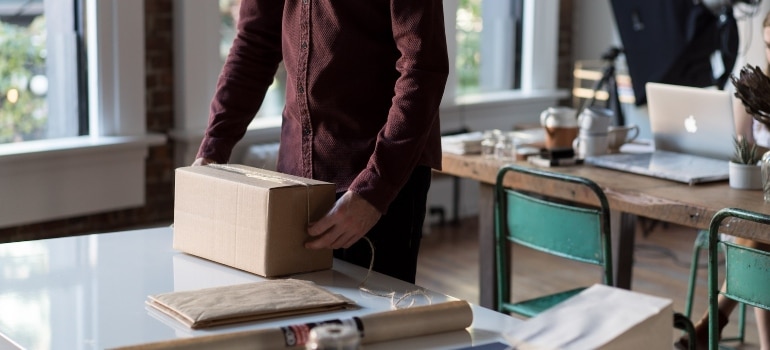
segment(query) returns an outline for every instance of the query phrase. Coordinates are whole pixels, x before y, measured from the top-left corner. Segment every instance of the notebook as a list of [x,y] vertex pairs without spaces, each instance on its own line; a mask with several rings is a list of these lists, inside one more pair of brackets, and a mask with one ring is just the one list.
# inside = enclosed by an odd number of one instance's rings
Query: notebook
[[594,165],[691,184],[727,180],[729,176],[729,168],[728,161],[732,154],[732,139],[735,132],[732,107],[732,98],[727,91],[654,83],[647,83],[646,88],[649,116],[655,152],[650,153],[628,154],[612,154],[586,158],[585,162]]

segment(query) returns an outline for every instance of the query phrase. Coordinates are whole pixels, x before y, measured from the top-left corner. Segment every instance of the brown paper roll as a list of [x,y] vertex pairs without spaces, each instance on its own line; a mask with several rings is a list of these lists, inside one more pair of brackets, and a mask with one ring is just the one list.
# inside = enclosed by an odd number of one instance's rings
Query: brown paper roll
[[[436,304],[371,314],[358,317],[359,325],[362,329],[362,343],[365,344],[440,333],[465,329],[471,325],[473,318],[471,306],[467,301],[460,300]],[[301,347],[305,344],[310,329],[318,324],[329,323],[355,323],[354,320],[331,320],[323,322],[293,325],[284,327],[215,335],[181,339],[123,347],[118,349],[152,350],[159,349],[183,349],[187,350],[210,349],[271,349]]]
[[361,316],[360,319],[364,327],[362,340],[364,344],[439,333],[464,329],[471,325],[473,318],[472,310],[467,301],[453,301],[449,302],[425,306],[415,307]]

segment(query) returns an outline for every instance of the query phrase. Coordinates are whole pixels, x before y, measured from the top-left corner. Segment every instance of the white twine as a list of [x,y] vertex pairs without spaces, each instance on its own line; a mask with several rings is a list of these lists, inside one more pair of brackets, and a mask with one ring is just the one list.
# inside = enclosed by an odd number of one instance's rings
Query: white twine
[[[397,294],[395,291],[387,292],[380,292],[369,289],[366,284],[373,270],[373,267],[375,255],[375,248],[371,240],[367,237],[362,237],[369,244],[371,252],[371,257],[369,267],[366,275],[359,285],[359,290],[371,295],[388,298],[390,298],[391,309],[395,310],[402,308],[408,308],[414,305],[416,300],[416,296],[422,296],[428,301],[428,305],[432,304],[432,300],[425,290],[420,288],[405,293],[396,299]],[[399,304],[409,299],[409,304],[403,307],[399,307]]]

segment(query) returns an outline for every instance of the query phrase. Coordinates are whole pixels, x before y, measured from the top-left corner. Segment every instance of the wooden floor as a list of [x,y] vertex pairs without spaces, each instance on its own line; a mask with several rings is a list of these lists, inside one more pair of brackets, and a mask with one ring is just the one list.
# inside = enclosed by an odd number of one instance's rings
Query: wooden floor
[[[479,302],[478,285],[479,281],[477,219],[471,218],[463,220],[457,225],[435,225],[430,227],[422,242],[418,266],[416,283],[424,287],[475,303]],[[641,220],[637,233],[632,290],[672,299],[675,311],[684,312],[686,294],[692,255],[692,245],[697,233],[692,229],[669,224],[657,224],[645,235],[640,225],[650,225],[648,221]],[[515,248],[515,252],[524,259],[531,258],[534,263],[526,266],[517,265],[513,272],[516,285],[513,298],[533,296],[546,290],[557,290],[577,284],[591,284],[600,281],[600,271],[594,267],[565,268],[559,261],[539,253],[522,248]],[[696,322],[707,308],[706,281],[706,252],[701,257],[693,316]],[[757,332],[752,310],[747,309],[746,344],[726,344],[738,349],[758,349]],[[737,333],[737,309],[723,334],[728,337]]]

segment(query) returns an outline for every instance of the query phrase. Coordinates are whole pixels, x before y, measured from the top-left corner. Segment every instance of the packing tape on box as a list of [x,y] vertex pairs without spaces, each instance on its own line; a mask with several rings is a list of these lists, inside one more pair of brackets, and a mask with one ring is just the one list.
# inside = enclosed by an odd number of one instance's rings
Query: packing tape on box
[[307,189],[307,220],[309,224],[311,220],[310,213],[310,185],[304,182],[298,180],[282,177],[261,173],[256,172],[226,164],[211,164],[205,165],[220,170],[243,175],[249,177],[282,184],[288,183],[303,186]]
[[190,350],[205,349],[266,349],[299,348],[304,347],[309,338],[310,330],[319,325],[332,324],[354,325],[359,331],[361,343],[366,344],[461,330],[470,326],[473,320],[473,314],[470,304],[462,299],[442,303],[376,313],[344,320],[335,319],[316,323],[297,324],[283,327],[188,338],[122,347],[117,349],[132,350],[178,349]]

